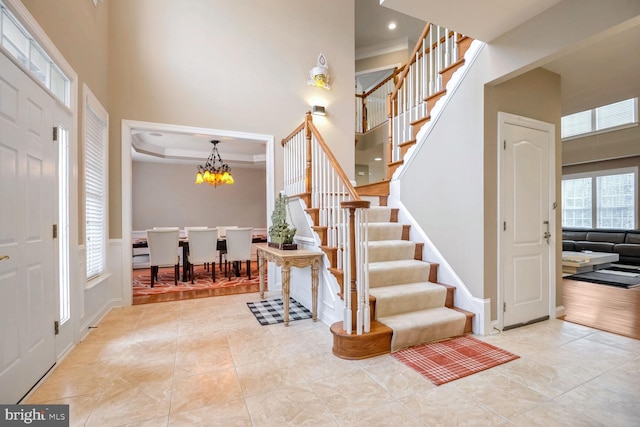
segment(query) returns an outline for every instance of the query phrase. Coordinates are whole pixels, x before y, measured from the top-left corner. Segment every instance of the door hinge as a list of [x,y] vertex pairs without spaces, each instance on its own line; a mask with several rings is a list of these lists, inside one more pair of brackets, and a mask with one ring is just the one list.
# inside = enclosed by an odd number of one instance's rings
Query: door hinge
[[504,140],[503,143],[503,150],[506,150],[506,140]]
[[504,221],[503,224],[503,231],[506,231],[506,221]]
[[58,226],[57,224],[53,224],[52,233],[54,239],[56,239],[58,236]]
[[54,321],[54,329],[55,335],[58,335],[60,331],[59,330],[59,321]]
[[52,132],[53,142],[58,141],[58,127],[53,127],[53,134]]
[[503,301],[503,312],[506,312],[506,306],[507,306],[505,301],[504,303]]

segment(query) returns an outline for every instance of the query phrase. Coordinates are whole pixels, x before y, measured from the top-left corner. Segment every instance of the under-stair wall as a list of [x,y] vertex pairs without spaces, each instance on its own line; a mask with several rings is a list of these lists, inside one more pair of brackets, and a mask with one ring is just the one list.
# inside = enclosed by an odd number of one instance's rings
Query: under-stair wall
[[[496,123],[497,117],[486,117],[485,86],[497,84],[544,64],[562,51],[566,51],[605,30],[612,31],[614,27],[640,15],[640,3],[627,3],[620,9],[613,11],[602,2],[594,1],[565,0],[484,47],[465,77],[428,130],[418,134],[417,142],[402,168],[397,171],[391,184],[390,205],[402,207],[400,221],[415,224],[429,239],[425,248],[425,259],[440,256],[449,265],[454,277],[468,288],[469,303],[476,305],[476,310],[457,301],[455,305],[485,315],[475,333],[489,334],[496,318],[496,302],[498,298],[498,285],[495,280],[487,280],[487,272],[498,269],[495,235],[488,239],[486,233],[498,226],[494,206],[487,206],[487,194],[496,194],[497,170],[487,167],[487,161],[495,166],[495,159],[486,159],[490,152],[487,147],[497,144],[497,135],[486,133],[487,122]],[[556,210],[556,224],[560,225],[560,210]],[[486,311],[489,300],[492,307],[492,311]],[[560,153],[555,164],[561,165]],[[559,195],[559,180],[555,185]],[[574,19],[579,10],[580,20]]]
[[[327,268],[330,264],[325,256],[319,271],[318,308],[318,319],[326,325],[330,325],[342,319],[343,313],[343,302],[338,295],[340,290],[335,277]],[[314,234],[312,218],[304,211],[307,207],[302,198],[292,197],[289,202],[291,221],[296,230],[296,235],[294,239],[300,249],[304,249],[316,251],[321,251]],[[309,268],[292,268],[291,273],[291,282],[290,295],[306,307],[312,307],[311,286],[311,273]],[[279,269],[271,269],[277,271],[273,273],[274,283],[282,284]],[[271,279],[272,270],[269,274]]]

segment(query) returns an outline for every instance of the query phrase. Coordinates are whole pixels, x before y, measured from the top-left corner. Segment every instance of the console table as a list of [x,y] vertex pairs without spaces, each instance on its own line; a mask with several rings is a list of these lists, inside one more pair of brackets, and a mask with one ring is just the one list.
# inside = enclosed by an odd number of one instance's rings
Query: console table
[[289,322],[290,280],[290,271],[291,267],[299,267],[297,268],[311,267],[312,312],[312,317],[313,321],[317,321],[317,302],[319,271],[319,265],[324,253],[307,250],[282,250],[270,247],[264,244],[259,244],[257,248],[260,282],[260,297],[264,299],[264,291],[265,275],[264,260],[273,262],[282,269],[282,282],[284,317],[284,325],[288,326]]

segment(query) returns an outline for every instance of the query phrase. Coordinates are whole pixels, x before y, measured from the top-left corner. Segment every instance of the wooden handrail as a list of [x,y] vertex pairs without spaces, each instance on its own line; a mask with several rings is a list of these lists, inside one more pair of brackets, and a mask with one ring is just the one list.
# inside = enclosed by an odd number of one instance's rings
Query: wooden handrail
[[[289,140],[290,140],[306,126],[306,120],[305,118],[305,122],[302,123],[288,135],[284,138],[282,139],[281,144],[283,148]],[[310,115],[311,113],[312,112],[308,112],[305,114]]]
[[367,97],[371,95],[374,92],[381,87],[390,80],[396,78],[396,76],[406,68],[406,64],[398,68],[394,68],[393,72],[386,78],[377,84],[377,85],[367,92],[363,92],[363,94],[361,95],[356,94],[356,96]]
[[410,61],[405,65],[404,69],[400,75],[393,92],[391,96],[392,99],[396,98],[398,90],[402,85],[407,74],[409,73],[410,65],[414,63],[416,54],[419,50],[423,42],[426,38],[431,28],[431,23],[427,23],[419,39],[420,40],[416,45],[413,50],[411,54]]
[[330,163],[333,167],[338,175],[345,185],[346,188],[353,200],[360,200],[360,196],[358,195],[346,174],[327,145],[323,138],[311,120],[309,123],[309,127],[311,131],[316,138],[319,144],[322,148]]

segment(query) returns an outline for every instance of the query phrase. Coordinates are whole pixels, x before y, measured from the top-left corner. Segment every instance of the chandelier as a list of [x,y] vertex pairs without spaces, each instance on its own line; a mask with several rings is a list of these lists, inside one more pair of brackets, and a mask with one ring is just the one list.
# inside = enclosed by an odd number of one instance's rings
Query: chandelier
[[234,180],[232,176],[230,167],[225,163],[222,160],[217,149],[217,145],[220,141],[216,140],[212,140],[213,147],[212,151],[204,165],[198,165],[197,167],[196,184],[208,183],[210,185],[216,187],[223,184],[233,184]]

